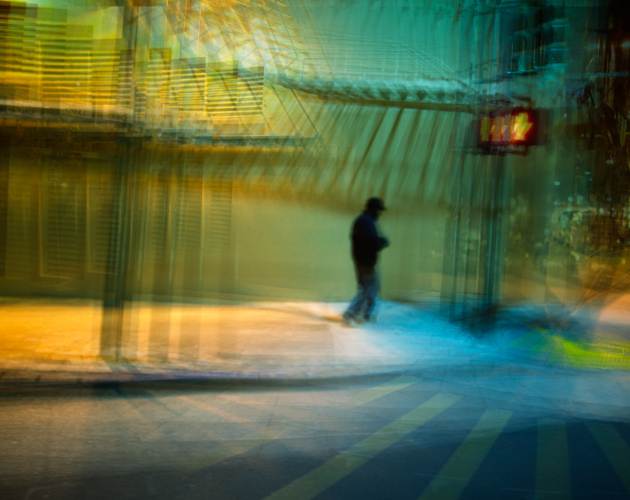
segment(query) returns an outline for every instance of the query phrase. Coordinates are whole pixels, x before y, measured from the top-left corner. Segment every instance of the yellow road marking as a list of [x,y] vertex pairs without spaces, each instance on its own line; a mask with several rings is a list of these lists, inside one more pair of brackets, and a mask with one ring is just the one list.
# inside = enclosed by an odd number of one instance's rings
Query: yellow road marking
[[420,497],[421,500],[434,499],[447,500],[459,498],[465,488],[507,423],[513,412],[498,410],[486,410],[473,429],[460,445]]
[[286,429],[277,432],[271,435],[261,436],[260,432],[254,431],[239,439],[212,445],[211,452],[197,457],[193,464],[186,466],[185,474],[189,475],[233,457],[242,454],[267,443],[285,436],[290,431]]
[[536,499],[571,499],[571,481],[569,468],[568,447],[565,422],[554,419],[539,419],[538,424],[536,475]]
[[369,402],[403,389],[420,381],[421,378],[406,376],[402,376],[382,384],[378,386],[368,389],[362,391],[353,398],[350,403],[356,406]]
[[[213,444],[212,453],[196,458],[194,465],[189,466],[186,472],[190,474],[223,461],[240,454],[245,453],[259,446],[283,437],[289,433],[290,429],[285,427],[284,429],[274,432],[267,430],[267,434],[263,436],[260,432],[254,431],[235,441]],[[372,388],[367,389],[355,396],[351,403],[353,405],[359,405],[402,389],[419,381],[421,378],[401,376],[393,380]],[[250,421],[241,416],[220,410],[210,404],[199,401],[187,396],[176,396],[177,401],[183,401],[198,408],[221,417],[223,421],[237,423],[249,423]],[[173,403],[160,397],[167,406],[172,407]],[[151,434],[155,435],[160,430],[156,430]]]
[[612,424],[602,423],[587,423],[587,427],[603,451],[615,471],[621,480],[628,492],[630,492],[630,448],[623,438],[614,427]]
[[270,500],[276,500],[285,499],[290,500],[311,498],[325,490],[378,454],[445,410],[459,400],[460,396],[448,394],[437,394],[424,403],[338,455],[267,497]]

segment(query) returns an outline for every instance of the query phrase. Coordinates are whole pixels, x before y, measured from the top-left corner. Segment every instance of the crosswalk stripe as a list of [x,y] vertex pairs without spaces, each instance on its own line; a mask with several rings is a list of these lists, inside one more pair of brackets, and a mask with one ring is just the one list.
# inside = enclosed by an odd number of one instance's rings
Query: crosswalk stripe
[[457,499],[461,494],[509,420],[513,412],[501,410],[486,410],[471,432],[467,436],[419,498],[423,500],[435,499],[446,500]]
[[276,432],[274,435],[261,436],[260,432],[253,432],[241,438],[227,442],[212,445],[212,453],[205,454],[198,456],[193,464],[188,464],[184,470],[184,473],[189,476],[196,472],[236,456],[242,454],[274,440],[279,439],[287,434],[288,430]]
[[[272,441],[282,438],[290,433],[290,428],[274,432],[267,430],[268,435],[264,436],[255,431],[247,435],[235,442],[223,443],[213,447],[213,454],[201,457],[192,465],[188,467],[187,473],[190,474],[194,472],[213,465]],[[422,379],[415,377],[400,376],[395,379],[371,388],[363,390],[352,399],[351,404],[356,406],[376,399],[404,388]],[[186,402],[200,409],[225,417],[226,421],[232,421],[235,416],[219,410],[211,405],[198,401],[190,397],[178,396],[178,400]]]
[[571,480],[570,476],[566,427],[564,422],[556,419],[538,419],[538,426],[536,477],[536,498],[545,499],[566,499],[571,498]]
[[630,492],[630,447],[612,424],[596,422],[586,423],[589,430],[606,456],[608,460],[624,485],[628,492]]
[[350,403],[356,406],[367,403],[400,390],[421,381],[421,378],[409,376],[400,376],[390,381],[369,389],[363,390],[353,398]]
[[451,406],[462,397],[450,394],[437,394],[424,403],[338,455],[267,497],[268,500],[278,500],[282,499],[293,500],[297,498],[304,499],[312,498],[328,488],[375,456]]

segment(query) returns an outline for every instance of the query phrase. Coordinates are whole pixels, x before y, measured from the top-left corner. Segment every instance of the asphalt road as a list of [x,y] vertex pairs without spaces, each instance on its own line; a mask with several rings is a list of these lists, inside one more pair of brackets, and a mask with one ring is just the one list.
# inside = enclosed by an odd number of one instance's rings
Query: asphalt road
[[454,370],[444,367],[432,371],[324,386],[290,387],[280,385],[214,386],[206,383],[167,385],[134,384],[93,387],[67,387],[6,391],[0,401],[0,490],[2,499],[300,499],[304,498],[349,499],[432,498],[447,499],[630,498],[630,434],[628,400],[619,400],[629,377],[625,374],[567,371],[505,365],[472,365]]

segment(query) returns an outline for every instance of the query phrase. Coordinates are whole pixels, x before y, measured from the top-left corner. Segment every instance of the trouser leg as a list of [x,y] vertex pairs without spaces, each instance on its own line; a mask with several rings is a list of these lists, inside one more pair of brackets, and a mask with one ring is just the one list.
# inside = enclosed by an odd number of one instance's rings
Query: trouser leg
[[374,267],[370,266],[355,266],[358,289],[356,294],[344,315],[346,319],[361,317],[363,319],[369,320],[373,313],[379,288],[379,283],[378,276]]
[[366,276],[364,282],[365,294],[364,307],[362,313],[363,320],[369,321],[374,319],[374,315],[377,297],[380,285],[378,275],[375,269],[374,271]]

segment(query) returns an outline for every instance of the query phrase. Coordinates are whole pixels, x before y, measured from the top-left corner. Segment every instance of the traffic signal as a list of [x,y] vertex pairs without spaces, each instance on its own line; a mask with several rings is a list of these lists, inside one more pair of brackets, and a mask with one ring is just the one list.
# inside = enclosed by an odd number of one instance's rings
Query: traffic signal
[[547,139],[548,115],[546,110],[523,108],[510,108],[508,109],[495,110],[480,116],[478,123],[478,146],[484,149],[502,150],[506,151],[517,146],[533,146],[545,144]]
[[530,35],[527,28],[529,24],[527,14],[523,8],[516,6],[510,6],[504,8],[501,14],[501,28],[503,33],[501,47],[501,52],[505,71],[509,73],[522,73],[532,69],[530,64],[527,61],[532,43],[529,42]]
[[553,64],[561,64],[567,62],[567,47],[566,40],[568,25],[568,21],[564,17],[564,10],[562,6],[549,3],[545,3],[544,5],[534,8],[533,12],[534,30],[534,63],[535,67],[540,68]]
[[507,4],[501,12],[501,58],[504,71],[512,75],[520,75],[535,72],[549,65],[562,64],[566,63],[568,58],[568,47],[566,41],[569,25],[568,21],[564,16],[564,7],[559,4],[553,4],[548,2],[541,5],[523,5]]

